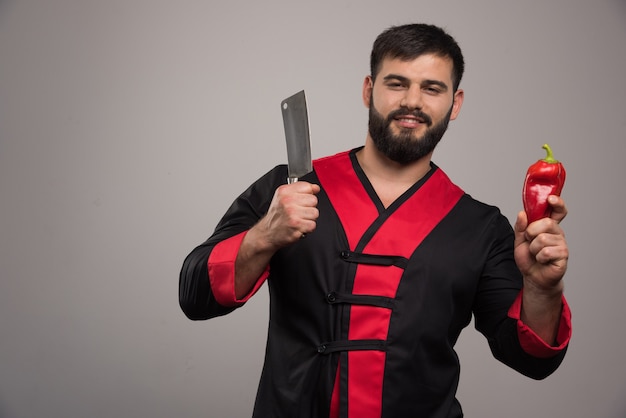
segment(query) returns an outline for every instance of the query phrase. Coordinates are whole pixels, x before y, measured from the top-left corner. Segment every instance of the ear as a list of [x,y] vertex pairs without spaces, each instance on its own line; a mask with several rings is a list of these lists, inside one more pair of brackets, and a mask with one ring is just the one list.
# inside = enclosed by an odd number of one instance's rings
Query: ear
[[374,84],[372,77],[369,75],[365,77],[363,84],[362,95],[362,99],[364,104],[368,109],[370,106],[371,96],[373,88],[373,82]]
[[456,119],[460,112],[463,103],[464,97],[464,91],[461,89],[459,89],[454,93],[452,109],[450,120],[452,120]]

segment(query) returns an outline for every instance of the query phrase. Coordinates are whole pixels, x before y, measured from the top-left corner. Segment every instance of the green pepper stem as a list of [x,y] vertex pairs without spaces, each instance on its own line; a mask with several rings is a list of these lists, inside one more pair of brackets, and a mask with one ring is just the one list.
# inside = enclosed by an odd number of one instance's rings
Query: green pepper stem
[[541,147],[546,150],[547,154],[546,158],[545,158],[542,160],[548,163],[558,163],[558,160],[555,159],[553,155],[553,153],[549,145],[547,144],[545,144]]

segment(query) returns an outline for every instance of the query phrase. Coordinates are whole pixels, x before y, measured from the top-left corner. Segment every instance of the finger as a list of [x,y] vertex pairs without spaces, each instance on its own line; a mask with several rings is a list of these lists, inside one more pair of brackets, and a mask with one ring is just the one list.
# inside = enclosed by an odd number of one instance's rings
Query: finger
[[306,220],[316,220],[319,216],[319,210],[315,207],[305,207],[302,213],[302,218]]
[[318,203],[317,195],[314,195],[320,191],[319,185],[313,184],[309,184],[304,187],[300,188],[296,196],[295,203],[301,206],[308,207],[316,207]]
[[566,264],[569,255],[567,246],[563,245],[549,245],[543,247],[535,254],[535,258],[538,263],[543,264],[553,264],[563,266]]
[[286,207],[291,206],[317,206],[317,198],[314,193],[319,192],[319,187],[320,186],[304,182],[297,182],[290,184],[284,184],[278,187],[275,193],[275,199],[279,205]]
[[316,228],[317,223],[313,220],[311,220],[303,224],[301,231],[302,234],[304,235],[312,233]]
[[311,183],[304,181],[299,181],[286,186],[288,186],[293,190],[298,193],[311,194],[317,194],[320,190],[320,186],[316,184]]
[[550,217],[560,223],[566,216],[568,211],[562,198],[558,196],[554,195],[550,195],[548,198],[548,202],[552,208],[552,213]]
[[[564,231],[556,220],[549,218],[543,218],[529,225],[524,233],[524,238],[532,244],[531,250],[539,246],[558,245],[565,242],[565,238]],[[536,253],[539,249],[532,252]]]
[[527,240],[525,234],[526,229],[528,225],[527,215],[524,211],[520,211],[517,216],[517,218],[514,226],[515,238],[515,245],[516,247],[520,244]]
[[321,188],[319,185],[315,184],[311,184],[311,186],[312,190],[311,190],[313,194],[316,194],[320,192]]
[[528,225],[528,221],[526,213],[523,211],[518,212],[518,213],[514,227],[515,232],[521,232],[523,233],[526,229]]
[[315,209],[317,212],[317,207],[318,201],[317,197],[313,195],[304,195],[300,203],[301,205],[302,206],[308,209]]
[[297,223],[297,225],[290,229],[289,236],[290,234],[290,241],[293,242],[297,241],[307,235],[311,233],[315,230],[317,225],[315,219],[309,219],[301,218]]
[[529,249],[532,254],[536,255],[546,248],[552,248],[561,247],[566,248],[565,240],[563,235],[551,233],[541,233],[532,239],[529,245]]
[[293,231],[304,233],[311,232],[314,228],[319,215],[319,210],[313,206],[310,207],[301,205],[290,209],[289,214],[288,224]]

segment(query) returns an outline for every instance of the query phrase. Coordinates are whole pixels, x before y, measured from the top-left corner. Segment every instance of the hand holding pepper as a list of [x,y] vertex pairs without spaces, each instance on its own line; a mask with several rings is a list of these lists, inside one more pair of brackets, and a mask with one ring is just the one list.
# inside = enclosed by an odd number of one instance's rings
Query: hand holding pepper
[[[562,164],[553,158],[552,151],[546,143],[543,147],[547,152],[547,158],[538,161],[529,167],[524,183],[523,196],[524,212],[520,213],[515,226],[516,236],[516,260],[522,273],[538,279],[532,283],[542,288],[552,287],[550,281],[559,281],[565,272],[567,257],[567,248],[562,230],[559,225],[560,221],[566,216],[567,210],[563,201],[560,196],[565,180],[565,170]],[[555,270],[548,274],[549,269]],[[535,275],[535,270],[541,274]]]

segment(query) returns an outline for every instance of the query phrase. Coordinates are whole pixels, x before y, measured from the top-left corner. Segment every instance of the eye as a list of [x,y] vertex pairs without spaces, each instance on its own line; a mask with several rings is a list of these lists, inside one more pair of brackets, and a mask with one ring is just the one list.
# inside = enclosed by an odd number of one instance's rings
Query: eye
[[399,81],[391,81],[386,83],[387,87],[388,87],[395,90],[404,88],[405,84]]
[[425,94],[436,95],[445,94],[448,90],[448,86],[444,83],[437,80],[425,80],[422,84],[422,90]]
[[441,88],[437,86],[426,86],[424,89],[424,91],[430,94],[436,95],[437,94],[441,94],[442,92]]

